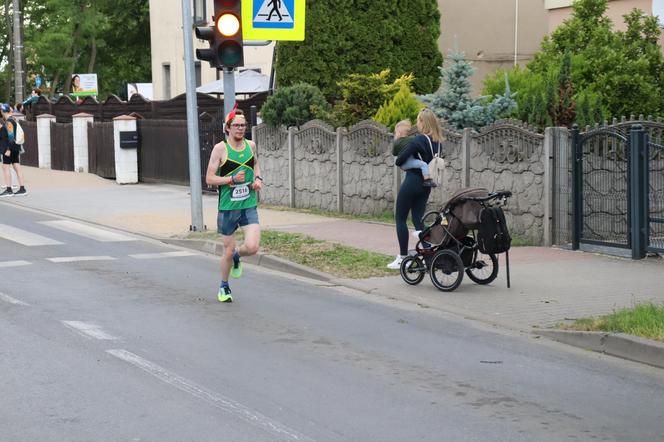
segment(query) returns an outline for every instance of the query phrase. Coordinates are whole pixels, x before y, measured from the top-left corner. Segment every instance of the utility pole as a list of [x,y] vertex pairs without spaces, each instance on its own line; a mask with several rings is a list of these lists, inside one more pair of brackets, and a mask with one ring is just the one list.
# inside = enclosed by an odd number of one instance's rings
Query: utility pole
[[13,23],[14,45],[14,63],[15,85],[15,101],[20,102],[24,101],[24,85],[23,80],[24,76],[23,59],[23,41],[21,29],[22,18],[21,15],[20,0],[13,0]]
[[193,20],[190,0],[182,0],[184,44],[184,53],[186,85],[187,123],[190,182],[191,204],[192,222],[190,226],[190,231],[201,231],[205,229],[203,217],[202,198],[202,187],[199,130],[197,104],[193,50]]
[[519,14],[519,0],[515,0],[515,14],[514,37],[514,66],[517,66],[518,62],[518,36]]

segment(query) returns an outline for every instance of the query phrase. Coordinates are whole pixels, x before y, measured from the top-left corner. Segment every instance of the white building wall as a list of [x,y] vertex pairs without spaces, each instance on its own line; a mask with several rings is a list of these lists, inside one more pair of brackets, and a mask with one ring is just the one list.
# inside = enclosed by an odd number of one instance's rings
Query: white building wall
[[[151,47],[152,67],[152,79],[154,90],[154,100],[161,100],[167,98],[172,98],[185,92],[186,90],[184,56],[184,47],[182,27],[182,0],[150,0]],[[239,69],[260,69],[261,73],[269,75],[271,71],[272,57],[274,42],[270,45],[265,47],[257,47],[245,46],[244,57],[244,67]],[[201,75],[202,85],[217,79],[217,71],[206,62],[201,62]],[[170,64],[170,97],[164,97],[164,64]],[[207,16],[210,20],[214,12],[213,0],[206,0]],[[194,49],[210,47],[208,42],[197,40],[194,35]]]

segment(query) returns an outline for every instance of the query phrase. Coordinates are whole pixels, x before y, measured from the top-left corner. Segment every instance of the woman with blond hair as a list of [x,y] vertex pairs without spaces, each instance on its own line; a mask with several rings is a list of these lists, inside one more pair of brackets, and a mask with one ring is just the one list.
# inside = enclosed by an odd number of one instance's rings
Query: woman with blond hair
[[[432,188],[424,185],[424,179],[421,169],[406,169],[406,175],[397,196],[395,216],[397,235],[399,246],[399,255],[386,267],[397,270],[408,252],[408,235],[407,218],[410,211],[414,226],[419,231],[423,230],[422,219],[425,213],[427,202]],[[417,122],[418,134],[402,149],[395,161],[396,166],[402,166],[410,157],[415,157],[427,163],[431,162],[435,153],[441,155],[443,138],[441,129],[438,119],[430,109],[426,108],[418,113]]]

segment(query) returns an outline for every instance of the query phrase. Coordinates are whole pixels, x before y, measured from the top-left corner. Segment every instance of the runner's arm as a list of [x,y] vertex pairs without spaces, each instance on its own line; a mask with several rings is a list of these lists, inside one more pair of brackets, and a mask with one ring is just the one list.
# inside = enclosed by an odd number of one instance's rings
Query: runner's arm
[[252,188],[256,191],[260,191],[262,187],[263,183],[259,165],[256,153],[256,144],[252,141],[248,141],[253,153],[254,157],[254,167],[253,165],[254,173],[254,180]]
[[232,177],[221,177],[216,175],[217,172],[220,166],[226,162],[227,154],[225,143],[222,142],[215,145],[211,154],[206,173],[206,183],[210,186],[217,186],[228,185],[232,183]]

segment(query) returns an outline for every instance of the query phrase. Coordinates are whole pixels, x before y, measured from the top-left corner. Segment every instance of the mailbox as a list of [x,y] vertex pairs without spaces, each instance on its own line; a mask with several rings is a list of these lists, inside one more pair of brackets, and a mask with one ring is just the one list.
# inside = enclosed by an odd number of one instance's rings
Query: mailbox
[[122,131],[119,133],[120,137],[120,149],[130,149],[134,148],[134,149],[139,147],[139,140],[137,131]]

